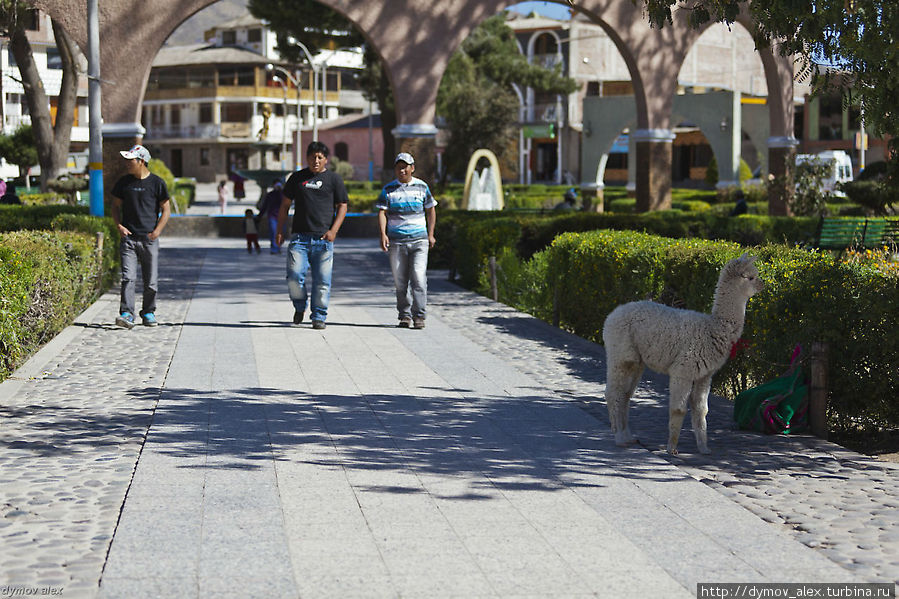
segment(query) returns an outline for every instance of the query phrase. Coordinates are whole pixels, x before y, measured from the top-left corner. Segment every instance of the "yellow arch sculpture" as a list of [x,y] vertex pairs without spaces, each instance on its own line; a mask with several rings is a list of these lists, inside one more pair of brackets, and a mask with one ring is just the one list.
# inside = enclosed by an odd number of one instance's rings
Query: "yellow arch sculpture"
[[498,209],[502,210],[504,206],[504,198],[498,161],[494,153],[488,149],[478,149],[473,154],[467,167],[465,184],[464,188],[462,209],[468,210],[469,204],[469,198],[472,178],[478,162],[482,157],[487,159],[490,164],[490,169],[494,179],[494,184],[497,191],[498,199]]

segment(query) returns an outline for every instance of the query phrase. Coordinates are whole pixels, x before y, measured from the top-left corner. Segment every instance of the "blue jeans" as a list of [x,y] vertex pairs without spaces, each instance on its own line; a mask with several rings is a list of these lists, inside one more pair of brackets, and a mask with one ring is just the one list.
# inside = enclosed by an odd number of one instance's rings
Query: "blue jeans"
[[276,240],[278,220],[278,216],[277,214],[273,216],[269,215],[268,219],[270,242],[270,249],[271,253],[276,253],[280,252],[280,247],[277,243]]
[[407,241],[390,241],[388,252],[395,285],[397,310],[399,319],[410,317],[420,319],[425,319],[427,299],[427,264],[429,243],[427,239]]
[[329,301],[333,262],[333,243],[307,235],[294,234],[288,246],[287,259],[287,279],[289,295],[297,312],[305,312],[307,301],[305,282],[307,270],[311,270],[311,304],[310,319],[325,322]]

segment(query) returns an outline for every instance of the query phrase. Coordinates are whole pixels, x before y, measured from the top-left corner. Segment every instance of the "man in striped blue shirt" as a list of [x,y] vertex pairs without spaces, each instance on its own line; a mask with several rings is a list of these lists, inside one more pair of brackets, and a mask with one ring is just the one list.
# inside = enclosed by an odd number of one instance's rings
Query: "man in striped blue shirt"
[[425,327],[427,295],[427,261],[429,248],[435,245],[436,203],[427,184],[413,175],[415,168],[413,155],[402,151],[395,159],[396,179],[387,184],[382,190],[375,205],[378,210],[378,217],[382,250],[388,252],[395,285],[399,327],[421,329]]

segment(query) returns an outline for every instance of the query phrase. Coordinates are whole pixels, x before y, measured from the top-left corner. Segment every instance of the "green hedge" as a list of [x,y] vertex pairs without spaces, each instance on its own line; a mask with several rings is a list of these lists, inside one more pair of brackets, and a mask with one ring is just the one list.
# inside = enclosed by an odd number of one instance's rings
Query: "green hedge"
[[[831,390],[829,410],[830,425],[834,430],[881,429],[899,426],[899,337],[895,333],[899,325],[899,268],[862,261],[837,261],[830,253],[801,250],[776,244],[750,250],[759,258],[759,269],[766,288],[749,302],[744,336],[750,345],[718,373],[714,382],[716,392],[732,397],[745,387],[771,378],[783,371],[793,346],[800,342],[808,352],[813,341],[827,342],[831,350],[827,376]],[[648,298],[685,308],[709,312],[718,275],[724,263],[746,251],[737,244],[693,239],[677,240],[625,231],[596,231],[585,233],[567,233],[558,237],[549,248],[522,262],[507,248],[500,258],[500,294],[503,301],[550,321],[553,314],[553,297],[561,325],[585,338],[601,342],[601,329],[606,316],[619,303]],[[480,275],[479,286],[485,286],[485,276]]]
[[[118,232],[112,219],[88,216],[86,207],[56,206],[0,206],[0,326],[0,380],[4,379],[42,345],[71,323],[73,319],[110,286],[119,268]],[[102,253],[97,254],[96,245],[98,232],[102,232],[104,241]]]
[[3,291],[0,301],[0,380],[4,379],[42,345],[71,323],[75,317],[99,296],[108,277],[103,267],[106,258],[97,256],[95,235],[69,231],[15,231],[0,234],[0,287]]
[[34,230],[49,229],[52,221],[56,216],[63,214],[88,215],[88,207],[63,205],[30,205],[26,206],[16,205],[0,205],[0,232],[5,232],[29,229]]
[[580,232],[603,229],[640,231],[673,238],[692,238],[726,240],[748,246],[770,243],[809,244],[814,240],[818,219],[745,215],[736,218],[715,214],[711,211],[685,212],[671,210],[644,214],[583,213],[545,214],[510,214],[506,212],[472,212],[458,211],[440,212],[437,221],[437,245],[430,261],[434,267],[450,268],[460,276],[462,285],[474,287],[490,255],[499,256],[504,249],[513,249],[521,259],[527,259],[548,246],[557,235],[566,232]]

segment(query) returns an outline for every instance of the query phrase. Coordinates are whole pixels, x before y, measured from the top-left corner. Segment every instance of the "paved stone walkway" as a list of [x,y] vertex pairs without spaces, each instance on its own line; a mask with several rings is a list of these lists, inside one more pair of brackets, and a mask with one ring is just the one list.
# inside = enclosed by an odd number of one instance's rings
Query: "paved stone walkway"
[[428,327],[422,331],[396,329],[386,259],[369,240],[339,240],[329,326],[324,332],[286,325],[292,310],[286,298],[282,256],[247,255],[240,240],[164,240],[159,328],[124,331],[111,326],[118,298],[108,293],[0,388],[0,593],[5,588],[60,588],[66,597],[566,596],[693,597],[698,582],[895,582],[899,576],[899,469],[812,438],[769,438],[729,430],[730,404],[715,400],[710,415],[710,456],[699,455],[690,433],[683,434],[679,459],[665,455],[665,379],[647,378],[631,416],[644,447],[624,450],[614,447],[601,401],[604,373],[602,348],[433,277]]

